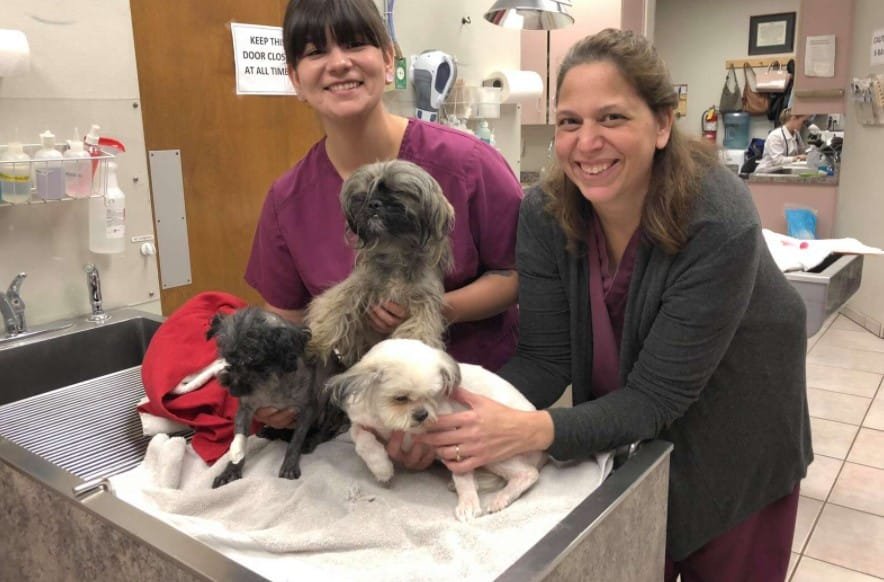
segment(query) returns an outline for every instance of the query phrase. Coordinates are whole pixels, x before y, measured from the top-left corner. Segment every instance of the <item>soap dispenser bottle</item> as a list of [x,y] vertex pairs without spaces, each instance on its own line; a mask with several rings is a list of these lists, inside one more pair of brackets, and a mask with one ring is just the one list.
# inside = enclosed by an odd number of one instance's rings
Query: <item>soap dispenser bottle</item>
[[481,140],[487,143],[491,144],[492,133],[488,121],[483,119],[480,122],[478,130],[476,132],[476,136]]
[[69,149],[64,152],[64,170],[67,195],[73,198],[86,198],[92,194],[92,183],[91,154],[85,150],[83,142],[79,140],[77,131],[75,130],[74,139],[68,140]]
[[17,141],[9,143],[4,153],[0,158],[0,199],[11,204],[22,204],[28,202],[31,189],[31,157],[24,152],[23,145]]
[[41,148],[34,155],[33,162],[37,196],[45,200],[59,200],[65,196],[64,174],[62,163],[63,155],[55,147],[55,135],[48,130],[40,134]]
[[125,195],[119,187],[116,171],[117,167],[114,162],[107,162],[107,188],[104,197],[97,196],[89,199],[89,250],[95,253],[105,254],[120,253],[125,250]]

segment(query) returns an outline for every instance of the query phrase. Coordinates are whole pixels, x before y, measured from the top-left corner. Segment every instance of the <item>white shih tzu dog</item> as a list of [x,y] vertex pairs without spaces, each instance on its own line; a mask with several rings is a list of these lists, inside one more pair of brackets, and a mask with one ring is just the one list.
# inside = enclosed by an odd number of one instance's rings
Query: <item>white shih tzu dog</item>
[[365,165],[356,170],[343,184],[340,200],[355,249],[355,267],[347,278],[313,299],[307,309],[306,322],[312,333],[309,350],[326,362],[333,353],[345,367],[351,366],[384,337],[370,326],[367,315],[370,309],[386,301],[393,301],[408,309],[409,316],[397,327],[391,336],[418,339],[436,347],[442,347],[446,324],[442,312],[444,290],[442,278],[453,262],[449,234],[454,224],[454,211],[435,179],[420,167],[408,161],[395,160]]
[[[421,433],[440,415],[466,409],[464,405],[448,398],[452,391],[461,384],[470,391],[497,401],[512,408],[528,411],[536,409],[516,388],[497,375],[477,365],[459,364],[445,352],[415,339],[386,339],[373,347],[360,361],[347,371],[332,377],[325,386],[331,391],[331,399],[346,412],[351,421],[350,433],[357,453],[380,482],[388,482],[393,476],[394,468],[383,443],[376,437],[372,429],[386,441],[393,430],[406,431],[406,446],[410,446],[409,433]],[[538,451],[519,455],[503,461],[490,464],[482,468],[503,478],[507,484],[495,494],[485,509],[490,513],[502,510],[519,497],[537,481],[540,469],[546,460],[546,454]],[[459,501],[454,514],[461,521],[467,521],[482,514],[475,475],[471,472],[452,476]]]

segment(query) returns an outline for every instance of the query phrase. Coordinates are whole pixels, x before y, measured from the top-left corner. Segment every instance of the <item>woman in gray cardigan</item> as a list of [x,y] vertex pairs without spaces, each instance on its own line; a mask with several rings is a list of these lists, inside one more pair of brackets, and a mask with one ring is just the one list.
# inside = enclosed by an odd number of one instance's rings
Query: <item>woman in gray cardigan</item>
[[764,244],[757,214],[743,181],[720,165],[710,147],[681,136],[672,121],[677,98],[663,62],[645,38],[626,31],[607,30],[575,44],[558,73],[555,148],[557,164],[522,202],[517,245],[521,339],[516,356],[499,372],[541,409],[554,403],[571,383],[574,407],[520,413],[461,390],[456,395],[473,409],[439,418],[438,431],[420,438],[456,473],[529,450],[545,450],[558,459],[579,458],[641,440],[659,438],[672,441],[666,580],[781,580],[785,578],[797,510],[798,486],[812,457],[805,385],[805,305],[777,267]]

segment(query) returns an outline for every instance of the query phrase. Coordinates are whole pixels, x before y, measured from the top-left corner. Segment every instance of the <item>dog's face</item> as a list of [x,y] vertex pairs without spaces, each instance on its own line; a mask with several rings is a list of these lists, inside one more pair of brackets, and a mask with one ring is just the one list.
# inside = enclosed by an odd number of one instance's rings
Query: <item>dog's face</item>
[[344,183],[341,193],[341,203],[349,230],[357,236],[362,247],[368,247],[383,243],[402,244],[420,248],[431,242],[445,241],[453,226],[454,212],[435,179],[420,167],[410,162],[398,160],[365,165],[356,170]]
[[330,379],[325,388],[332,391],[332,401],[345,410],[352,421],[370,425],[376,428],[414,432],[423,432],[425,426],[437,418],[440,403],[447,399],[460,382],[460,370],[458,365],[446,352],[431,347],[417,340],[405,339],[388,339],[377,344],[356,364],[347,371]]
[[298,369],[299,361],[310,338],[309,328],[295,325],[268,311],[257,307],[247,307],[228,315],[216,314],[212,320],[207,335],[207,339],[215,338],[219,353],[227,362],[227,368],[218,375],[219,382],[228,389],[233,396],[240,397],[250,394],[253,390],[277,380],[281,376],[293,373]]

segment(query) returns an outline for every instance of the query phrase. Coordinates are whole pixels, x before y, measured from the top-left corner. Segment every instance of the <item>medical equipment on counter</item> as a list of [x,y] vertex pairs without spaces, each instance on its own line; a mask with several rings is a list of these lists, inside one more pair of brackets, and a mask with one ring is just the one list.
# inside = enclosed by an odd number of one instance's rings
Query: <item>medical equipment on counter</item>
[[416,118],[431,121],[437,121],[439,109],[454,85],[457,75],[456,63],[452,56],[438,50],[426,50],[414,57],[411,66],[411,77],[416,95]]

